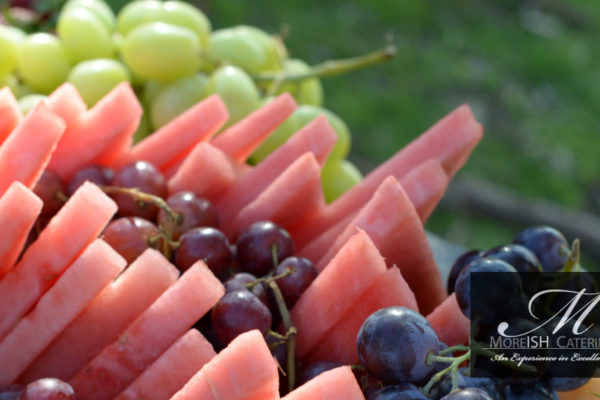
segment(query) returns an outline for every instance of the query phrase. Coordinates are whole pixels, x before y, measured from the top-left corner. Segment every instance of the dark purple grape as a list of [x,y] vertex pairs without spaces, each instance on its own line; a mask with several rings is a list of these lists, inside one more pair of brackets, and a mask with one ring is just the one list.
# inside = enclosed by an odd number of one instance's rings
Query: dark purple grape
[[[473,374],[470,373],[470,369],[467,367],[458,369],[457,380],[458,388],[477,388],[483,390],[495,399],[499,399],[503,398],[503,388],[499,379],[484,371],[474,369]],[[446,374],[441,380],[434,385],[430,393],[432,398],[440,398],[450,393],[452,386],[452,378],[451,374]]]
[[276,282],[285,300],[287,307],[291,308],[316,277],[318,275],[318,271],[311,261],[306,258],[300,257],[288,257],[279,264],[275,270],[274,275],[279,275],[289,270],[293,273],[277,279]]
[[369,400],[430,400],[431,398],[427,396],[414,385],[409,383],[397,383],[399,384],[389,385],[382,388],[369,394],[367,398]]
[[17,384],[11,384],[7,386],[5,386],[0,388],[0,400],[13,400],[17,399],[19,395],[23,388],[23,385]]
[[447,284],[447,288],[448,294],[452,294],[455,289],[455,283],[458,276],[461,270],[468,264],[475,259],[480,258],[483,253],[481,250],[471,250],[464,253],[456,259],[451,268],[448,277]]
[[[168,205],[173,211],[181,216],[181,223],[172,223],[172,238],[177,241],[181,235],[192,228],[201,227],[210,227],[219,228],[219,221],[217,211],[210,201],[197,195],[190,191],[182,191],[169,196],[166,201]],[[158,225],[160,226],[167,222],[168,217],[164,210],[160,209],[158,213],[157,220]]]
[[[155,166],[148,162],[144,161],[138,161],[124,166],[116,172],[111,184],[118,187],[132,188],[136,188],[142,192],[163,198],[167,198],[168,190],[166,181],[163,175]],[[154,220],[158,212],[158,208],[156,205],[141,201],[127,194],[118,193],[110,195],[116,202],[119,208],[118,213],[121,216],[138,216],[150,220]]]
[[542,381],[537,381],[529,384],[521,385],[512,384],[505,386],[504,394],[505,396],[505,400],[558,400],[558,397],[555,391],[546,383]]
[[357,347],[360,360],[369,372],[381,380],[388,383],[411,382],[417,382],[429,375],[434,368],[434,364],[428,365],[427,360],[428,353],[435,352],[439,345],[439,340],[435,332],[424,317],[416,312],[404,307],[395,306],[381,309],[370,315],[362,325],[357,336]]
[[224,282],[224,287],[227,292],[231,292],[237,290],[248,290],[258,297],[264,304],[268,306],[269,302],[266,291],[263,285],[260,283],[253,285],[251,290],[247,286],[248,283],[256,282],[257,278],[253,275],[245,272],[241,272],[233,275],[228,280]]
[[542,268],[537,256],[527,248],[518,244],[509,244],[495,247],[487,251],[483,255],[483,257],[491,257],[503,260],[515,268],[519,272],[541,272]]
[[199,260],[203,260],[216,276],[221,274],[227,267],[230,263],[232,256],[228,239],[220,230],[210,227],[200,227],[189,230],[181,236],[175,257],[175,262],[178,268],[182,271],[186,270]]
[[484,391],[480,389],[476,388],[465,388],[454,391],[447,395],[441,398],[441,400],[496,400]]
[[130,263],[132,262],[148,248],[159,248],[161,241],[157,241],[155,245],[151,245],[150,239],[157,237],[160,233],[159,229],[151,222],[145,219],[137,217],[121,217],[110,222],[103,232],[103,239],[124,258]]
[[236,248],[236,257],[240,268],[257,276],[263,276],[270,272],[275,266],[273,258],[273,249],[276,249],[276,253],[277,263],[288,257],[293,255],[294,248],[292,238],[286,230],[270,221],[261,221],[253,224],[241,233],[237,239]]
[[316,361],[302,367],[299,372],[298,379],[298,385],[305,383],[314,378],[322,373],[335,368],[342,366],[343,364],[339,362],[331,361]]
[[70,180],[67,187],[67,192],[70,197],[85,181],[89,181],[98,185],[110,185],[114,177],[114,170],[108,167],[97,165],[92,165],[79,170]]
[[49,170],[44,170],[33,190],[36,195],[43,201],[43,206],[40,216],[50,217],[56,214],[65,203],[64,198],[66,197],[65,192],[65,186],[59,175]]
[[279,392],[282,397],[288,393],[288,375],[283,371],[287,371],[287,350],[286,341],[276,337],[268,333],[265,338],[268,345],[272,354],[276,360],[279,366],[278,368],[279,382]]
[[[456,297],[458,303],[463,313],[470,319],[474,312],[482,321],[487,320],[493,320],[499,312],[508,313],[518,308],[521,304],[522,286],[520,278],[515,269],[507,263],[499,259],[489,258],[481,258],[475,260],[470,263],[462,270],[457,279],[455,287]],[[473,273],[493,273],[494,279],[489,279],[481,283],[485,285],[477,285],[478,293],[485,293],[485,296],[477,296],[477,304],[471,304],[471,282]]]
[[544,271],[553,272],[561,270],[564,266],[569,256],[570,252],[569,246],[565,237],[557,229],[547,226],[536,226],[525,229],[518,234],[513,241],[513,243],[519,244],[527,248],[536,255]]
[[581,387],[590,381],[591,377],[570,377],[568,378],[551,378],[547,380],[548,383],[553,390],[558,391],[569,391],[577,389]]
[[23,388],[18,398],[20,400],[75,400],[75,394],[73,388],[67,383],[61,380],[54,378],[43,378],[30,383]]
[[254,295],[250,291],[238,290],[240,291],[228,292],[222,297],[212,309],[211,318],[214,329],[218,339],[226,345],[232,340],[240,334],[255,329],[259,329],[264,335],[271,326],[271,314],[268,308]]

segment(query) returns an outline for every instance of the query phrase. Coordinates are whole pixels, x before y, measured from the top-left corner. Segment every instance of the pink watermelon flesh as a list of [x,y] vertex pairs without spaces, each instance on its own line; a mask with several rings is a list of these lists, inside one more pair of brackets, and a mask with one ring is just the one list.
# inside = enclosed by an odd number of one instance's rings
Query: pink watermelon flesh
[[190,379],[183,388],[170,399],[175,400],[190,400],[194,399],[211,400],[274,400],[279,399],[278,385],[279,385],[278,367],[261,333],[257,329],[239,335],[223,350]]
[[17,260],[27,240],[29,233],[42,209],[43,203],[32,191],[16,180],[10,185],[8,189],[0,199],[0,225],[2,228],[0,231],[0,280],[4,276]]
[[0,195],[2,195],[14,181],[20,181],[26,186],[32,188],[40,177],[59,141],[65,130],[65,125],[61,118],[52,112],[43,100],[29,112],[22,122],[2,144],[0,148]]
[[296,103],[292,96],[287,92],[280,95],[276,98],[256,111],[250,114],[240,121],[223,132],[212,141],[213,145],[222,150],[231,157],[241,163],[245,162],[252,153],[259,147],[263,140],[267,138],[297,107]]
[[91,108],[80,116],[68,126],[53,155],[48,168],[60,175],[63,180],[67,181],[81,168],[97,163],[100,157],[109,158],[109,153],[120,153],[123,147],[114,145],[122,143],[124,137],[131,138],[143,111],[134,92],[127,83],[121,83],[113,89]]
[[238,163],[232,160],[220,150],[209,143],[205,142],[197,144],[177,171],[168,181],[169,190],[170,194],[185,190],[189,190],[212,201],[238,178],[233,164]]
[[424,230],[419,217],[406,193],[394,177],[389,176],[380,186],[371,199],[339,236],[329,250],[316,264],[317,270],[322,270],[333,257],[338,249],[342,247],[346,240],[359,229],[364,230],[370,237],[386,260],[388,266],[397,265],[416,296],[421,312],[428,313],[444,300],[447,295],[444,284],[436,264]]
[[358,383],[355,378],[350,366],[342,366],[324,372],[294,390],[281,399],[284,400],[366,400]]
[[0,88],[0,145],[8,137],[15,128],[19,125],[23,118],[23,116],[17,101],[9,87]]
[[448,346],[465,345],[469,343],[470,325],[470,321],[461,311],[456,299],[456,295],[454,293],[448,297],[426,317],[429,322],[432,326],[440,340]]
[[151,400],[168,400],[196,373],[207,363],[216,356],[213,347],[199,331],[191,329],[170,347],[154,362],[125,390],[116,396],[115,400],[136,400],[140,399]]
[[13,328],[20,318],[24,316],[41,296],[45,292],[50,288],[67,267],[98,235],[110,220],[117,210],[116,204],[96,186],[90,183],[85,183],[77,190],[53,218],[41,233],[37,240],[30,245],[23,255],[21,259],[0,282],[0,291],[2,298],[0,305],[0,340]]
[[307,152],[288,167],[253,201],[241,210],[235,218],[228,223],[221,223],[222,231],[231,238],[236,238],[239,233],[253,223],[262,220],[269,220],[287,229],[296,225],[299,221],[315,212],[324,204],[319,164],[311,152]]
[[78,118],[86,112],[87,108],[86,104],[81,97],[75,86],[70,83],[66,82],[53,91],[48,97],[46,101],[49,107],[59,116],[60,116],[67,125],[74,123]]
[[129,385],[173,343],[181,336],[215,304],[225,292],[223,286],[201,260],[191,267],[122,333],[116,341],[106,347],[84,367],[69,382],[80,398],[88,400],[112,399]]
[[382,308],[393,306],[405,306],[418,312],[418,308],[415,297],[397,267],[392,267],[378,277],[371,287],[359,298],[355,301],[353,306],[313,349],[303,361],[307,362],[322,361],[335,361],[344,364],[359,364],[359,359],[357,348],[357,335],[364,321],[374,312]]
[[0,386],[9,384],[15,380],[47,345],[74,319],[105,286],[109,284],[126,265],[126,261],[107,244],[99,238],[89,246],[73,263],[58,280],[54,286],[47,291],[29,314],[19,321],[16,327],[0,343]]
[[464,164],[471,152],[482,136],[483,132],[482,126],[476,121],[470,109],[466,104],[454,110],[366,176],[364,180],[350,189],[329,205],[325,215],[316,216],[304,223],[302,229],[297,232],[296,240],[300,243],[306,243],[310,237],[314,237],[364,205],[381,182],[391,174],[399,180],[412,169],[423,162],[432,158],[437,158],[440,162],[448,176],[453,176]]
[[121,333],[169,287],[176,281],[179,273],[161,254],[149,248],[141,255],[113,282],[102,291],[88,306],[37,358],[19,378],[20,383],[25,384],[44,377],[51,376],[67,381],[74,377],[76,373],[106,346],[115,341]]
[[214,201],[222,221],[227,222],[253,200],[287,168],[302,155],[309,151],[313,153],[319,164],[323,164],[338,137],[327,121],[326,117],[320,116],[294,134],[290,139],[268,156],[250,171],[232,185]]
[[347,240],[327,266],[317,277],[301,296],[291,311],[292,321],[298,332],[296,344],[297,348],[296,354],[301,358],[306,355],[353,306],[355,302],[386,270],[385,261],[367,234],[363,231],[359,231]]
[[184,112],[162,127],[138,143],[122,158],[112,166],[118,168],[128,163],[139,160],[144,160],[152,163],[163,172],[171,164],[184,159],[189,152],[197,143],[208,140],[223,126],[229,116],[222,100],[217,95],[212,95]]

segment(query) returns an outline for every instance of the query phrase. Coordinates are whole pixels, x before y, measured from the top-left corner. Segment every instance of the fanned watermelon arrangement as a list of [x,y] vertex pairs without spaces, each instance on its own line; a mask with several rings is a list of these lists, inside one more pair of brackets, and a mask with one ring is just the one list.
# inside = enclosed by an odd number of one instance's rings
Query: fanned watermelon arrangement
[[[279,399],[279,368],[262,333],[254,329],[237,337],[218,353],[194,326],[226,293],[221,281],[201,260],[181,273],[157,250],[147,249],[130,264],[103,239],[102,232],[119,210],[103,189],[90,182],[81,185],[29,244],[27,235],[39,221],[43,203],[32,191],[45,170],[53,171],[67,181],[87,166],[98,165],[118,169],[138,159],[150,162],[166,176],[170,194],[185,189],[210,200],[218,211],[222,230],[232,242],[250,224],[268,219],[289,231],[298,253],[313,260],[320,273],[289,310],[296,332],[296,355],[301,363],[326,360],[346,365],[357,364],[356,335],[367,316],[385,306],[405,306],[427,315],[438,335],[453,343],[466,343],[466,319],[454,319],[461,311],[447,294],[423,231],[423,223],[441,198],[450,178],[463,164],[483,133],[467,106],[459,107],[330,205],[324,201],[319,170],[337,137],[323,116],[312,121],[261,162],[252,167],[244,162],[266,137],[293,112],[297,104],[285,93],[215,137],[227,119],[227,109],[217,96],[207,98],[137,144],[132,145],[140,105],[127,84],[121,84],[88,110],[70,83],[63,85],[23,117],[10,91],[2,90],[0,108],[3,124],[1,211],[8,222],[1,235],[5,246],[0,290],[3,300],[0,304],[0,386],[28,383],[50,375],[70,383],[80,399],[153,398]],[[363,399],[362,389],[348,365],[323,373],[290,392],[285,399]]]

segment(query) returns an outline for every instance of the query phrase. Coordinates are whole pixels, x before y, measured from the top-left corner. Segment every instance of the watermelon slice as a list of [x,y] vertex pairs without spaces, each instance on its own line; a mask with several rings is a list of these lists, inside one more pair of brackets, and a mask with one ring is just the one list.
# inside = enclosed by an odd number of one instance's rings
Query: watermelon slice
[[457,302],[455,292],[448,297],[426,317],[436,333],[439,339],[448,346],[465,345],[469,343],[470,327],[470,321],[462,312]]
[[356,299],[353,306],[313,349],[308,356],[302,360],[306,362],[325,361],[333,361],[345,364],[359,364],[359,359],[356,342],[358,332],[369,315],[381,308],[392,306],[403,306],[418,311],[416,299],[397,267],[392,267],[381,275],[377,279],[360,298]]
[[97,163],[100,158],[109,159],[114,158],[123,151],[123,141],[131,142],[134,133],[142,113],[142,109],[133,90],[127,83],[121,83],[114,88],[89,110],[80,116],[68,126],[53,155],[48,168],[59,175],[63,180],[68,181],[75,172],[83,167]]
[[284,400],[313,400],[317,399],[322,400],[364,400],[365,398],[355,378],[350,366],[342,366],[324,372],[294,390],[281,399]]
[[116,280],[106,287],[70,325],[63,330],[60,334],[37,358],[19,378],[19,382],[25,384],[44,377],[53,376],[68,381],[87,363],[107,345],[115,341],[121,333],[169,287],[176,281],[179,273],[157,250],[148,249],[137,258]]
[[150,162],[163,171],[173,164],[183,160],[196,143],[210,139],[226,122],[228,115],[225,105],[218,96],[212,95],[195,105],[178,116],[152,134],[148,136],[138,143],[123,157],[112,166],[117,169],[128,163],[139,160],[144,160]]
[[390,175],[394,176],[399,180],[412,169],[423,162],[431,158],[437,158],[440,162],[448,176],[453,176],[466,161],[472,150],[482,137],[483,131],[482,127],[475,119],[470,109],[466,104],[454,110],[366,176],[364,180],[350,189],[337,199],[329,206],[325,215],[318,215],[303,223],[302,229],[297,231],[296,240],[300,243],[306,243],[307,239],[319,234],[365,204],[382,181]]
[[293,227],[300,221],[318,210],[324,205],[319,164],[311,152],[307,152],[292,164],[277,178],[252,202],[241,210],[231,222],[221,224],[222,231],[231,238],[236,238],[239,233],[253,223],[262,220],[269,220],[278,224],[285,228]]
[[2,302],[0,302],[0,340],[4,337],[56,280],[73,260],[96,238],[116,212],[117,208],[116,204],[96,186],[87,181],[77,190],[53,218],[41,233],[37,240],[28,247],[21,259],[0,282],[0,293],[2,293]]
[[0,88],[0,145],[20,123],[23,118],[23,116],[17,101],[9,87]]
[[111,399],[124,390],[159,356],[180,337],[216,303],[224,293],[223,286],[202,261],[198,261],[183,274],[180,279],[165,292],[124,331],[119,336],[118,340],[107,346],[69,381],[80,398],[88,400]]
[[245,162],[255,149],[259,147],[263,140],[283,122],[297,107],[296,103],[292,96],[286,92],[247,116],[243,119],[227,129],[213,140],[213,145],[222,150],[231,157],[241,163]]
[[255,167],[242,177],[244,179],[239,179],[214,201],[218,211],[221,221],[227,222],[243,208],[253,200],[270,184],[276,179],[278,175],[302,155],[308,151],[312,152],[317,161],[322,165],[333,147],[337,139],[337,135],[324,116],[319,116],[297,132],[281,146],[275,150]]
[[32,188],[40,177],[59,141],[65,130],[65,125],[61,118],[52,112],[45,102],[41,100],[27,115],[22,122],[6,139],[0,147],[0,195],[2,195],[14,181],[20,181],[26,186]]
[[31,312],[26,317],[19,321],[15,328],[0,343],[0,386],[7,385],[15,380],[27,367],[33,360],[88,304],[126,265],[126,261],[107,244],[99,238],[86,249],[58,280],[54,286],[42,297]]
[[10,186],[6,192],[0,198],[0,225],[2,229],[0,232],[0,280],[4,276],[17,260],[27,240],[28,235],[42,209],[43,203],[32,191],[16,180]]
[[70,83],[66,82],[53,91],[48,97],[46,101],[49,107],[59,116],[63,119],[67,126],[72,124],[82,115],[86,112],[87,108],[86,104],[81,97],[75,86]]
[[140,399],[153,400],[168,400],[197,372],[207,363],[216,356],[212,346],[198,330],[191,329],[168,349],[153,363],[125,390],[116,396],[115,400],[136,400]]
[[420,311],[427,314],[447,297],[446,290],[419,217],[409,198],[394,177],[389,176],[380,186],[371,199],[339,236],[329,250],[316,264],[317,270],[322,270],[334,256],[336,252],[357,229],[362,229],[369,235],[387,262],[388,266],[397,265],[416,296]]
[[274,400],[279,399],[279,379],[277,365],[261,333],[257,329],[239,335],[223,350],[190,379],[183,388],[170,399],[175,400],[190,400],[194,399],[211,400]]
[[354,305],[355,301],[386,271],[385,261],[368,235],[362,231],[358,231],[349,239],[301,296],[290,312],[292,321],[298,332],[296,345],[297,349],[296,354],[301,358],[307,354]]
[[[171,194],[179,191],[188,190],[208,199],[213,200],[236,180],[238,176],[234,164],[238,163],[231,159],[219,149],[207,142],[201,142],[190,153],[174,175],[168,180],[169,191]],[[203,176],[199,180],[199,174]]]

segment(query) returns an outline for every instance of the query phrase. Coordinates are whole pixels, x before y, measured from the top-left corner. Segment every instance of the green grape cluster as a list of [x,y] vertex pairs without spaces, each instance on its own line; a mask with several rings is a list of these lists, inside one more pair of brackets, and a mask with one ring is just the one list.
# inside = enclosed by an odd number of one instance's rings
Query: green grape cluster
[[[318,116],[324,114],[338,135],[338,140],[323,168],[324,193],[329,202],[363,178],[358,169],[346,159],[350,148],[350,131],[341,118],[323,107],[323,88],[312,68],[302,60],[290,58],[282,39],[253,26],[239,25],[213,30],[209,19],[200,9],[184,1],[137,0],[127,3],[117,14],[102,0],[68,0],[58,12],[55,33],[39,32],[28,34],[14,26],[0,25],[0,86],[8,85],[19,99],[23,112],[27,112],[37,103],[64,82],[70,82],[77,88],[89,108],[119,83],[128,81],[139,96],[144,112],[135,139],[139,140],[163,126],[178,115],[209,95],[217,94],[223,99],[230,113],[230,119],[224,129],[239,121],[278,94],[289,91],[301,106],[267,140],[251,157],[251,162],[259,162],[288,139],[292,134]],[[302,79],[285,79],[297,75],[307,75]]]

